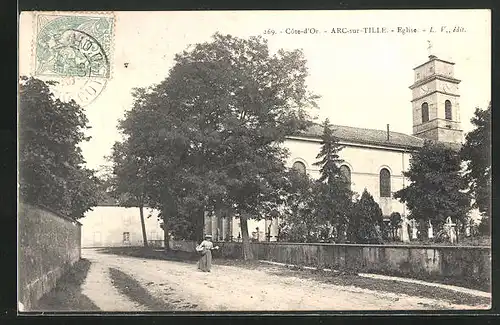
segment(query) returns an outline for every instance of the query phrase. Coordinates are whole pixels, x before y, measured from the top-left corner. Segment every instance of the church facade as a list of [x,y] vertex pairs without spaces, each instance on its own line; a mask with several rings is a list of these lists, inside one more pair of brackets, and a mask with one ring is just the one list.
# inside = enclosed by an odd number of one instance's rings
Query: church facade
[[[414,83],[409,87],[412,92],[411,102],[413,122],[412,135],[391,131],[388,124],[386,130],[369,129],[337,125],[333,125],[333,133],[344,147],[339,154],[343,162],[341,166],[342,173],[351,181],[351,189],[361,195],[365,187],[378,203],[385,218],[389,217],[392,212],[399,212],[402,216],[407,214],[405,205],[392,197],[395,192],[407,186],[408,181],[402,174],[408,169],[411,155],[414,151],[423,145],[425,139],[442,142],[458,150],[463,140],[463,133],[461,129],[458,86],[460,82],[454,75],[454,63],[440,59],[432,54],[426,62],[414,68]],[[319,178],[319,167],[314,165],[321,146],[322,125],[314,125],[307,131],[297,136],[289,136],[283,145],[291,152],[287,162],[288,166],[308,174],[313,178]],[[205,234],[212,234],[215,240],[238,240],[242,237],[238,218],[225,218],[207,215],[205,219]],[[258,241],[277,241],[279,219],[275,218],[267,220],[248,220],[249,235]]]

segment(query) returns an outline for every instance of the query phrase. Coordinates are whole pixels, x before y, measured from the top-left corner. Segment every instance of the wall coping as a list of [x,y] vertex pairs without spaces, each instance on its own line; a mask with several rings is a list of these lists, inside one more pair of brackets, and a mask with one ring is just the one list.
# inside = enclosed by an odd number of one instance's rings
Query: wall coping
[[[465,246],[455,245],[457,246],[445,245],[407,245],[403,244],[399,245],[395,244],[390,245],[378,244],[346,244],[324,243],[304,243],[282,242],[251,242],[250,244],[278,245],[294,245],[303,246],[307,245],[318,246],[328,246],[351,247],[362,247],[385,248],[404,248],[409,249],[413,248],[426,249],[472,249],[487,250],[491,250],[491,246],[470,246],[472,245]],[[243,244],[240,242],[215,242],[213,243],[222,244]]]
[[49,212],[62,219],[73,222],[80,226],[82,226],[82,224],[77,220],[65,215],[50,208],[40,204],[35,205],[19,201],[18,204],[18,209],[19,207],[19,206],[24,205],[30,207],[35,208]]

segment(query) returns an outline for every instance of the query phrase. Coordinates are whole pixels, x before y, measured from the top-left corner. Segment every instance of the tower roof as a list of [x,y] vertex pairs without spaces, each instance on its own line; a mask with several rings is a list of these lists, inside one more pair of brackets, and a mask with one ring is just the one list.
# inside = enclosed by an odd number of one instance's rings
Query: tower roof
[[415,70],[423,66],[424,65],[428,64],[430,62],[434,61],[438,61],[453,65],[455,65],[455,63],[453,62],[440,59],[436,56],[434,55],[430,55],[428,60],[425,62],[419,65],[412,69]]

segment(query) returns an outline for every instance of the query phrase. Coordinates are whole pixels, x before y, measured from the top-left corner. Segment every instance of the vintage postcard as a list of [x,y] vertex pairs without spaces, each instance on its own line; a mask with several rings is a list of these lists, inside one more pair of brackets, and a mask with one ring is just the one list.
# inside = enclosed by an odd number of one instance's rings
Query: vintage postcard
[[491,12],[487,10],[398,10],[320,11],[21,12],[19,22],[19,95],[18,312],[169,312],[283,311],[483,311],[491,308]]

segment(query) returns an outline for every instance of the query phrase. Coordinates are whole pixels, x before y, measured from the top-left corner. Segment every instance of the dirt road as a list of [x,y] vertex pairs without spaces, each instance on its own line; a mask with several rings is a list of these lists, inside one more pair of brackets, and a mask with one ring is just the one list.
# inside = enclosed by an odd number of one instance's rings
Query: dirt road
[[338,286],[293,276],[289,277],[274,275],[269,268],[253,270],[230,266],[214,265],[210,273],[199,272],[194,264],[120,256],[100,253],[95,250],[82,250],[82,257],[91,261],[92,265],[83,288],[85,294],[104,311],[132,311],[151,310],[123,294],[110,283],[109,269],[117,269],[134,279],[155,298],[169,303],[174,310],[233,311],[342,310],[397,310],[478,309],[478,306],[456,305],[445,301],[370,290],[347,286]]

